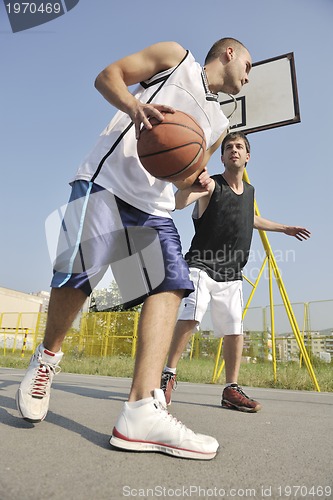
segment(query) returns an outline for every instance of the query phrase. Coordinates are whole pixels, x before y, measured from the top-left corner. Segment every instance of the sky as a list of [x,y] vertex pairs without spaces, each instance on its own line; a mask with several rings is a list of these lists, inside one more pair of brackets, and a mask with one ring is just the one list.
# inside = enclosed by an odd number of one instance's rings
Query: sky
[[[52,268],[45,235],[45,222],[49,215],[67,202],[70,191],[69,182],[81,161],[95,144],[99,135],[116,111],[94,88],[94,81],[98,73],[111,62],[159,41],[175,40],[192,52],[198,62],[203,63],[206,54],[213,43],[224,36],[232,36],[243,42],[249,50],[254,62],[294,52],[301,123],[249,134],[252,153],[247,169],[251,183],[255,186],[257,203],[262,216],[282,223],[305,226],[312,232],[311,240],[300,242],[281,233],[267,234],[290,300],[293,304],[333,299],[332,284],[331,253],[333,248],[331,187],[333,183],[332,159],[328,156],[332,139],[333,100],[330,91],[333,79],[332,49],[333,45],[333,2],[329,0],[240,0],[233,2],[222,0],[211,0],[207,6],[196,0],[157,2],[153,0],[118,2],[110,0],[80,0],[75,8],[49,23],[13,34],[2,2],[0,2],[0,61],[1,71],[0,124],[1,206],[0,286],[29,293],[49,289]],[[174,219],[181,236],[184,252],[188,249],[193,233],[190,208],[175,213]],[[255,231],[250,260],[243,273],[254,281],[261,265],[264,253],[259,237]],[[264,274],[252,300],[252,306],[266,306],[269,302],[267,273]],[[222,172],[219,154],[215,153],[209,165],[209,171],[213,174]],[[251,288],[244,283],[245,297]],[[274,302],[282,303],[278,294]]]

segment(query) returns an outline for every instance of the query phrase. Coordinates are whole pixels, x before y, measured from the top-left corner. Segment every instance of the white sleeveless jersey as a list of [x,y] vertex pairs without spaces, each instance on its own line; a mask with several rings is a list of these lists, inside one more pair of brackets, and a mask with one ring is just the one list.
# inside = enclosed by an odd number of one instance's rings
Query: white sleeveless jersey
[[[118,111],[107,127],[102,133],[97,144],[80,166],[75,178],[94,182],[108,190],[129,204],[147,213],[159,216],[170,217],[170,213],[175,207],[173,184],[155,178],[144,169],[137,155],[137,141],[135,137],[135,128],[129,116],[122,111]],[[191,53],[187,52],[186,56],[178,66],[157,74],[150,79],[141,83],[134,93],[135,97],[141,101],[168,105],[192,115],[204,130],[207,148],[213,145],[227,127],[229,122],[223,113],[217,100],[217,96],[210,93],[205,82],[202,68],[194,59]]]

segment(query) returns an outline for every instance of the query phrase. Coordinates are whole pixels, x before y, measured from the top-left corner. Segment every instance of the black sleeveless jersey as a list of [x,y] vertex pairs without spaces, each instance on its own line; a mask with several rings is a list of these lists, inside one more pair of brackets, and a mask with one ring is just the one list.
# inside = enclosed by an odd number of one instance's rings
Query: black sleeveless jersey
[[247,262],[249,254],[253,231],[254,215],[254,187],[243,181],[244,187],[243,193],[239,195],[232,190],[222,175],[214,175],[215,188],[207,208],[200,218],[195,218],[196,206],[194,210],[193,219],[195,230],[195,234],[185,258],[190,267],[194,267],[205,270],[210,277],[219,282],[242,280],[242,270]]

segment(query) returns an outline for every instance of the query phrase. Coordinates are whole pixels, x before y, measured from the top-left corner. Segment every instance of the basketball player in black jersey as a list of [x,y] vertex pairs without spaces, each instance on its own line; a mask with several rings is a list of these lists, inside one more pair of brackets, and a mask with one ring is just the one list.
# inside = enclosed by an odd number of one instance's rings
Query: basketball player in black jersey
[[225,363],[226,382],[221,401],[222,407],[247,412],[257,412],[262,407],[259,403],[248,397],[237,383],[243,347],[242,296],[242,270],[247,262],[251,244],[253,229],[281,232],[294,237],[301,241],[310,238],[310,232],[304,227],[283,225],[263,218],[254,214],[254,188],[243,180],[243,173],[250,156],[250,145],[246,136],[240,132],[232,132],[225,137],[221,145],[222,161],[226,170],[221,174],[212,176],[207,185],[208,171],[200,176],[200,181],[205,183],[205,188],[197,184],[187,189],[176,193],[176,208],[181,209],[196,201],[192,217],[194,222],[195,232],[190,248],[185,257],[189,265],[195,289],[184,301],[184,306],[176,326],[166,366],[162,375],[161,387],[165,392],[167,404],[171,403],[171,391],[176,385],[176,370],[177,364],[194,330],[200,323],[210,302],[212,321],[215,335],[223,338],[223,352]]

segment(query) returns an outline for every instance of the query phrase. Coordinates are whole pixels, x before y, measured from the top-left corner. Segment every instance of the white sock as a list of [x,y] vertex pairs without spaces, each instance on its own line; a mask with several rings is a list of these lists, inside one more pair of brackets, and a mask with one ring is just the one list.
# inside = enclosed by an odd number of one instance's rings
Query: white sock
[[165,366],[163,372],[170,372],[175,375],[177,370],[177,368],[171,368],[167,366]]
[[60,362],[63,356],[63,353],[60,349],[59,351],[55,353],[45,348],[43,344],[41,344],[39,348],[40,349],[39,351],[42,355],[42,359],[46,362],[48,362],[52,364],[56,364]]
[[225,385],[225,389],[226,388],[233,385],[238,385],[237,382],[229,382],[231,383],[226,383]]

